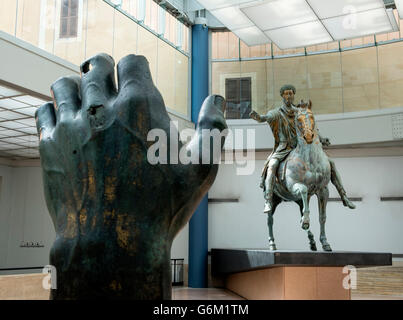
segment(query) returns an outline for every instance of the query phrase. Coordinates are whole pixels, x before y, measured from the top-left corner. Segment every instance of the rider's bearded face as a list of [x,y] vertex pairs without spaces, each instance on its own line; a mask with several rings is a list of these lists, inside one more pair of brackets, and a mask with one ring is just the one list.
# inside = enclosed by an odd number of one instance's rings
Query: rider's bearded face
[[291,106],[292,102],[293,104],[294,98],[294,94],[293,90],[285,90],[282,95],[284,103],[288,106]]

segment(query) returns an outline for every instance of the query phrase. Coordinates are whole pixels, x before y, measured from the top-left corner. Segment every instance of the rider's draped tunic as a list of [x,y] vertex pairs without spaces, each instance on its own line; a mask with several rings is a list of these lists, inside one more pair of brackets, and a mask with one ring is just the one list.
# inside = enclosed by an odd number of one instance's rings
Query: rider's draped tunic
[[264,182],[266,178],[269,161],[272,159],[278,159],[280,162],[285,159],[290,152],[296,147],[297,143],[297,137],[295,125],[295,114],[293,110],[288,108],[284,104],[282,106],[268,112],[266,116],[266,120],[270,126],[274,137],[275,142],[274,147],[272,152],[267,159],[264,165],[262,173],[262,182],[260,187],[264,189]]

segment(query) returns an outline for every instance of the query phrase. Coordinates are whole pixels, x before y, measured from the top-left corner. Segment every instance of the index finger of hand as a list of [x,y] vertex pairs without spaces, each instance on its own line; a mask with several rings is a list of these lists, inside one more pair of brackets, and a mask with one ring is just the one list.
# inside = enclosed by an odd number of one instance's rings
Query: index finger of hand
[[48,102],[40,107],[36,112],[35,114],[35,118],[37,127],[37,131],[40,139],[41,141],[44,136],[48,136],[54,128],[56,124],[56,118],[55,113],[54,106],[52,102]]

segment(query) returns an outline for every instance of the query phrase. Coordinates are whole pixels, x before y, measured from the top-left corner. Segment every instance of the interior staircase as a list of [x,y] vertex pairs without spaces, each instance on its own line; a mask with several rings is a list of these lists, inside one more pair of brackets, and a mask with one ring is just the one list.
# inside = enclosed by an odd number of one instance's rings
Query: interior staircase
[[376,295],[395,296],[399,296],[403,297],[403,263],[395,265],[382,267],[361,268],[357,269],[357,288],[352,291],[352,295]]

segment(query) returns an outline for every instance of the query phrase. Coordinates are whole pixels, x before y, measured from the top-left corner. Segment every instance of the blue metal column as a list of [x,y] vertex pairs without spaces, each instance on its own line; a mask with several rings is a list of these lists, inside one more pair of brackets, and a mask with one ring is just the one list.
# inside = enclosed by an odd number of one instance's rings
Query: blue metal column
[[[206,195],[201,202],[199,206],[196,210],[189,223],[189,266],[188,283],[189,287],[200,288],[207,288],[208,240],[208,196]],[[191,89],[191,116],[192,122],[197,123],[198,116],[203,102],[208,95],[208,69],[209,71],[208,60],[209,55],[208,48],[208,28],[203,24],[195,24],[192,28],[192,66]]]

